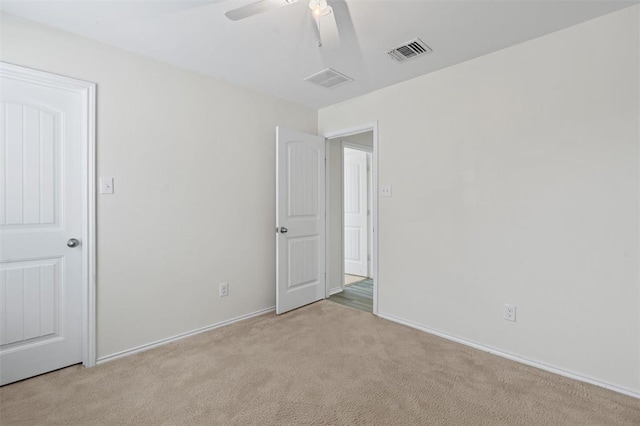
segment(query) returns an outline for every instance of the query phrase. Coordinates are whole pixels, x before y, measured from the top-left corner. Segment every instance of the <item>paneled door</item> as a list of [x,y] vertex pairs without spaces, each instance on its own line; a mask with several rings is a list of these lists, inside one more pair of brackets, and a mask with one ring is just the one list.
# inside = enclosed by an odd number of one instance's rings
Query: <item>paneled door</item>
[[344,258],[345,274],[363,276],[368,276],[368,205],[367,170],[367,152],[346,148],[344,148]]
[[0,384],[5,384],[74,364],[82,362],[82,235],[83,153],[82,144],[87,135],[82,116],[86,101],[81,94],[36,79],[30,80],[3,72],[0,82]]
[[280,314],[324,298],[325,294],[325,138],[278,127],[276,131],[276,294],[276,312]]

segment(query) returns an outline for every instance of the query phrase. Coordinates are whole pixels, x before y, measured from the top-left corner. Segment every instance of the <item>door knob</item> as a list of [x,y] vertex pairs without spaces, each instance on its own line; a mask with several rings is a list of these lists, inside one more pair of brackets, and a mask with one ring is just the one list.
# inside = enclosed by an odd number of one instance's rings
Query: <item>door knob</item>
[[281,227],[280,229],[280,233],[287,233],[288,231],[289,230],[285,227]]
[[73,248],[78,246],[79,244],[80,246],[80,242],[78,239],[72,238],[68,240],[67,245],[68,247]]

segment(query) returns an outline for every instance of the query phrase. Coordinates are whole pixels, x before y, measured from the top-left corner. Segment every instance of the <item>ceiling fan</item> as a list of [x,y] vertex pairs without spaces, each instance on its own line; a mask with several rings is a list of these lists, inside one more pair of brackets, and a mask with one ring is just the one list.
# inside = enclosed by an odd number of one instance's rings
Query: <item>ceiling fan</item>
[[[261,0],[226,12],[225,16],[231,20],[236,21],[281,7],[295,3],[299,0]],[[309,0],[309,9],[312,17],[317,38],[317,43],[318,47],[322,47],[322,41],[320,29],[321,18],[333,14],[333,8],[329,5],[327,0]],[[336,16],[336,24],[339,24],[339,20],[352,29],[351,19],[344,0],[335,0],[331,2],[340,8],[340,16]]]

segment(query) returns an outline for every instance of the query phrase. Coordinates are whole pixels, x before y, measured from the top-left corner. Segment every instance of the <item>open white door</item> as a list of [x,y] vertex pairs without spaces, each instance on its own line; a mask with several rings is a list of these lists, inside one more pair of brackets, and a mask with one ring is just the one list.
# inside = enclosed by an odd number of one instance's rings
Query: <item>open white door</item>
[[278,127],[276,133],[276,311],[280,314],[319,300],[325,298],[325,138]]
[[82,286],[83,184],[83,146],[86,136],[83,121],[83,104],[87,99],[81,93],[53,83],[41,83],[48,75],[29,70],[32,81],[23,76],[25,71],[18,77],[13,76],[14,69],[3,63],[1,77],[0,118],[0,386],[9,383],[83,361],[82,348]]
[[345,274],[368,277],[368,201],[367,178],[367,152],[346,148],[344,148],[344,262]]

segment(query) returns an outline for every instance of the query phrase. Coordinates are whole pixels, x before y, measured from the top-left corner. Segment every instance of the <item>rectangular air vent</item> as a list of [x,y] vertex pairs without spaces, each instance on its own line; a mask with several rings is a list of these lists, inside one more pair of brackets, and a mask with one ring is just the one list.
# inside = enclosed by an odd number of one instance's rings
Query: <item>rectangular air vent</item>
[[314,84],[316,84],[326,88],[334,88],[340,86],[349,82],[353,81],[353,79],[345,75],[338,72],[331,68],[328,68],[317,73],[307,77],[304,80]]
[[403,63],[407,61],[427,54],[432,52],[432,49],[428,46],[421,40],[417,38],[412,40],[386,52],[392,58],[401,63]]

